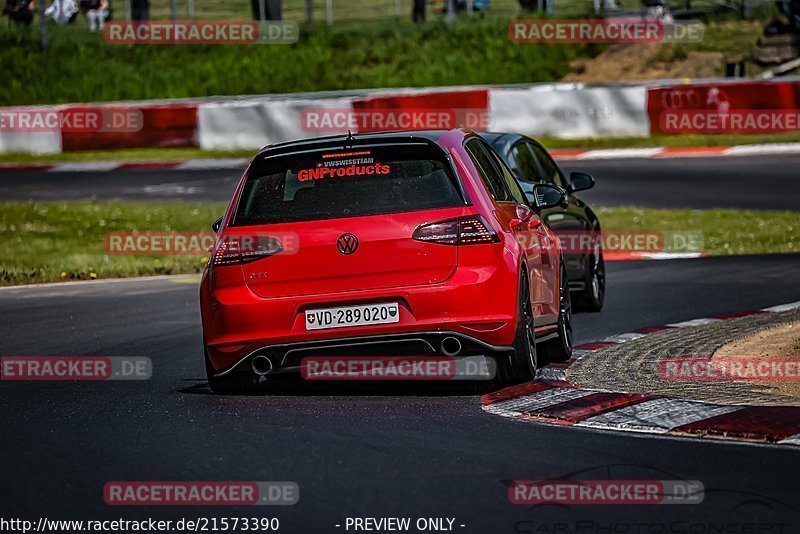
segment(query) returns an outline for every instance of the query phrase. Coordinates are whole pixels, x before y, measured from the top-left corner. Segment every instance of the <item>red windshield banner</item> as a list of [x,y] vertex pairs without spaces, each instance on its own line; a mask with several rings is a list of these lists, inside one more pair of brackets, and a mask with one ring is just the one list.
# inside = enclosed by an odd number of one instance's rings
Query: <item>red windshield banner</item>
[[300,170],[297,175],[298,180],[302,182],[327,178],[332,177],[342,177],[372,175],[383,175],[388,174],[392,171],[389,165],[378,163],[365,165],[363,164],[353,164],[335,167],[331,167],[319,166],[315,168],[305,169]]

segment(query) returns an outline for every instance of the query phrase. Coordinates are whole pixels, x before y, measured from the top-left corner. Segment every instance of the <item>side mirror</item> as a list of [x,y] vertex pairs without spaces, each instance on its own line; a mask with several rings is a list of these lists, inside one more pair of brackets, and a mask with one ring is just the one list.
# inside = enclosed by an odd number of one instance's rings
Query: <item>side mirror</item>
[[536,184],[533,188],[532,192],[526,194],[532,206],[537,209],[544,209],[556,207],[565,203],[566,199],[566,194],[564,190],[553,185],[547,184]]
[[217,234],[219,230],[223,221],[223,217],[219,217],[212,225],[212,230]]
[[595,179],[590,174],[581,172],[572,172],[570,175],[570,183],[568,187],[570,192],[575,192],[590,189],[595,185]]

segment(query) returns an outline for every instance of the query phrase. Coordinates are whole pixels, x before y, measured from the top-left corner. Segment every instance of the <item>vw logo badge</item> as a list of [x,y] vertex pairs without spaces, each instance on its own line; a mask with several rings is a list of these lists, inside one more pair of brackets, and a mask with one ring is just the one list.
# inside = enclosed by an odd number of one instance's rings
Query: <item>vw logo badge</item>
[[350,233],[347,233],[340,236],[337,241],[337,247],[340,253],[347,255],[354,253],[358,248],[359,244],[358,240],[356,236]]

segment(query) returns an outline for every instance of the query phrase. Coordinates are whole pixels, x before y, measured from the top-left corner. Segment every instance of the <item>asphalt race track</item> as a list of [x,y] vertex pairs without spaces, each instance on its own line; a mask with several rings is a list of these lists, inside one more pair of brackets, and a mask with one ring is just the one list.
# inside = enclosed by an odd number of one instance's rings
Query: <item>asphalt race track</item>
[[[455,517],[459,532],[565,532],[565,523],[576,532],[609,532],[603,528],[631,529],[610,532],[671,532],[655,528],[699,528],[674,532],[714,532],[714,525],[758,524],[763,532],[798,532],[800,492],[797,482],[798,451],[781,447],[631,435],[518,423],[482,413],[476,392],[444,386],[389,388],[382,385],[356,390],[305,389],[278,396],[222,397],[210,395],[204,381],[196,283],[164,279],[0,290],[1,354],[147,356],[154,362],[154,376],[147,382],[4,383],[0,400],[4,435],[0,449],[0,507],[5,515],[73,519],[275,515],[283,532],[339,532],[346,517],[393,515]],[[800,255],[611,263],[606,310],[575,317],[579,343],[650,325],[763,307],[800,299],[800,277],[786,275],[800,271]],[[300,502],[292,507],[260,507],[256,509],[124,508],[106,506],[101,495],[104,483],[123,480],[291,480],[300,484]],[[509,504],[504,483],[516,479],[540,479],[573,474],[594,478],[701,480],[707,492],[703,504],[652,506],[522,506]]]
[[[561,165],[565,172],[580,170],[593,174],[597,180],[597,188],[580,194],[582,198],[595,205],[610,206],[635,206],[661,208],[726,208],[788,210],[797,209],[797,200],[800,196],[800,183],[797,179],[798,156],[750,156],[744,157],[619,159],[609,160],[563,161]],[[25,170],[0,172],[0,198],[8,200],[44,200],[117,199],[132,201],[229,201],[242,171],[236,170],[171,171],[167,170],[117,170],[109,172],[47,172]]]
[[[147,381],[69,382],[0,382],[0,517],[61,519],[118,519],[226,517],[278,517],[284,533],[343,533],[346,517],[454,517],[454,531],[463,533],[644,534],[792,534],[800,532],[799,448],[602,431],[522,423],[482,412],[478,394],[493,389],[466,384],[420,385],[373,383],[352,388],[318,385],[262,396],[212,396],[208,390],[203,369],[197,279],[179,278],[87,282],[0,289],[0,356],[146,356],[153,360],[153,377]],[[578,344],[649,326],[767,307],[800,300],[800,254],[608,263],[607,305],[600,314],[577,314],[574,327]],[[585,199],[601,205],[798,209],[797,158],[736,157],[566,162],[563,168],[593,172],[599,184]],[[76,174],[19,171],[0,174],[0,196],[8,200],[85,198],[139,200],[227,201],[238,171],[80,173]],[[107,482],[136,480],[295,481],[301,490],[299,504],[273,507],[114,507],[104,504],[103,487]],[[563,479],[697,480],[705,486],[702,504],[649,505],[513,505],[505,488],[511,480]]]

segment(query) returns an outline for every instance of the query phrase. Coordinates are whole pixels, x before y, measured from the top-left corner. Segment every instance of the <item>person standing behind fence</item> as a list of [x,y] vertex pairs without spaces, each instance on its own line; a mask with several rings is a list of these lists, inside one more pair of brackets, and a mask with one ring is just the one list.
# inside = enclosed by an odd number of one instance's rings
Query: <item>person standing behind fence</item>
[[53,0],[52,4],[45,10],[45,15],[51,18],[57,25],[64,25],[73,21],[77,14],[78,8],[75,0]]
[[254,20],[262,20],[261,11],[262,2],[265,8],[265,13],[264,20],[274,21],[278,21],[282,20],[282,11],[281,0],[251,0],[252,11]]
[[133,21],[141,22],[145,22],[149,20],[149,0],[131,0],[131,17]]
[[426,0],[413,0],[412,19],[413,22],[424,22],[426,17]]
[[35,5],[33,0],[7,0],[6,5],[3,10],[3,14],[6,14],[13,23],[29,26],[33,19],[33,12]]
[[90,31],[103,30],[105,21],[109,14],[109,7],[108,0],[80,0],[81,9],[86,15]]

